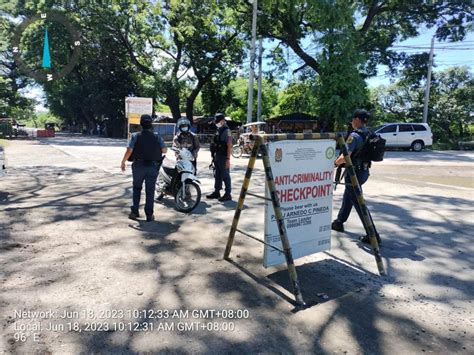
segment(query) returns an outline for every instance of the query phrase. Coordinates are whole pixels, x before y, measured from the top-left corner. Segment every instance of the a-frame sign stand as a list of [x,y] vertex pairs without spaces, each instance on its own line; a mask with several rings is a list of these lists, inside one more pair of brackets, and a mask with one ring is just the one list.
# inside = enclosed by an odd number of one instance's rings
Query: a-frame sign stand
[[[268,155],[268,151],[265,141],[292,140],[337,139],[339,145],[345,158],[346,171],[349,175],[359,203],[362,213],[364,226],[369,233],[370,240],[376,261],[379,273],[384,276],[385,271],[375,234],[375,230],[366,205],[349,155],[342,134],[328,133],[297,133],[295,134],[273,134],[251,135],[251,139],[255,142],[251,154],[236,208],[224,255],[224,259],[228,260],[236,232],[239,232],[244,235],[275,249],[284,254],[296,302],[298,306],[302,307],[306,306],[302,294],[295,266],[280,204],[276,190],[271,167]],[[263,240],[238,229],[238,225],[241,213],[243,209],[246,195],[249,195],[266,200],[271,200],[273,207],[282,245],[282,249],[276,247],[267,243]],[[248,192],[248,189],[259,149],[261,153],[266,177],[267,186],[270,194],[270,199],[264,196],[258,195]]]

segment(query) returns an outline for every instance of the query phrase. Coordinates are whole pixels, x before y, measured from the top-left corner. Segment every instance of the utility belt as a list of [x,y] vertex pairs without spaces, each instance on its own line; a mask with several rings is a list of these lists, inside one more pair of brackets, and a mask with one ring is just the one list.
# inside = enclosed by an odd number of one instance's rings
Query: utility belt
[[355,170],[364,171],[369,170],[371,166],[371,162],[358,162],[353,164]]

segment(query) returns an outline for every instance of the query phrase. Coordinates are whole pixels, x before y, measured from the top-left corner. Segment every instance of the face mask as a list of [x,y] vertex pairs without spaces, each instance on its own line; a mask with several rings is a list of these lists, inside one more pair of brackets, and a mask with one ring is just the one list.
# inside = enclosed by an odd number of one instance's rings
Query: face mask
[[189,128],[186,126],[184,127],[182,127],[181,130],[183,132],[187,132]]

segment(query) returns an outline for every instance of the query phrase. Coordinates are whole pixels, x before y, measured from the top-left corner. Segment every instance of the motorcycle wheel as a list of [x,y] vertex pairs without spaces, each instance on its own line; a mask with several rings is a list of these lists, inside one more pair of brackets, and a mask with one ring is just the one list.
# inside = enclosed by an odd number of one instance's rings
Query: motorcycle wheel
[[232,156],[235,158],[240,158],[242,155],[242,147],[241,149],[240,145],[234,145],[232,148]]
[[[200,201],[201,197],[201,192],[200,187],[195,181],[186,182],[179,187],[175,195],[175,207],[178,211],[182,212],[187,213],[191,212],[194,208],[196,208]],[[182,198],[182,190],[185,189],[185,199]]]

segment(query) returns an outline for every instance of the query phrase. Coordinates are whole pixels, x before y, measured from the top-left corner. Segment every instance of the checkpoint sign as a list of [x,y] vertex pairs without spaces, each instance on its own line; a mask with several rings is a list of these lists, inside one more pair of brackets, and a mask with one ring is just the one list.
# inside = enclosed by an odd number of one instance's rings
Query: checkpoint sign
[[[268,154],[277,192],[285,222],[288,237],[294,259],[315,253],[330,249],[333,183],[333,171],[335,155],[335,140],[317,140],[297,141],[280,141],[268,143]],[[278,248],[282,247],[277,224],[271,202],[267,201],[265,207],[265,241]],[[267,267],[285,262],[284,254],[265,245],[263,266]],[[269,197],[268,188],[265,194]]]

